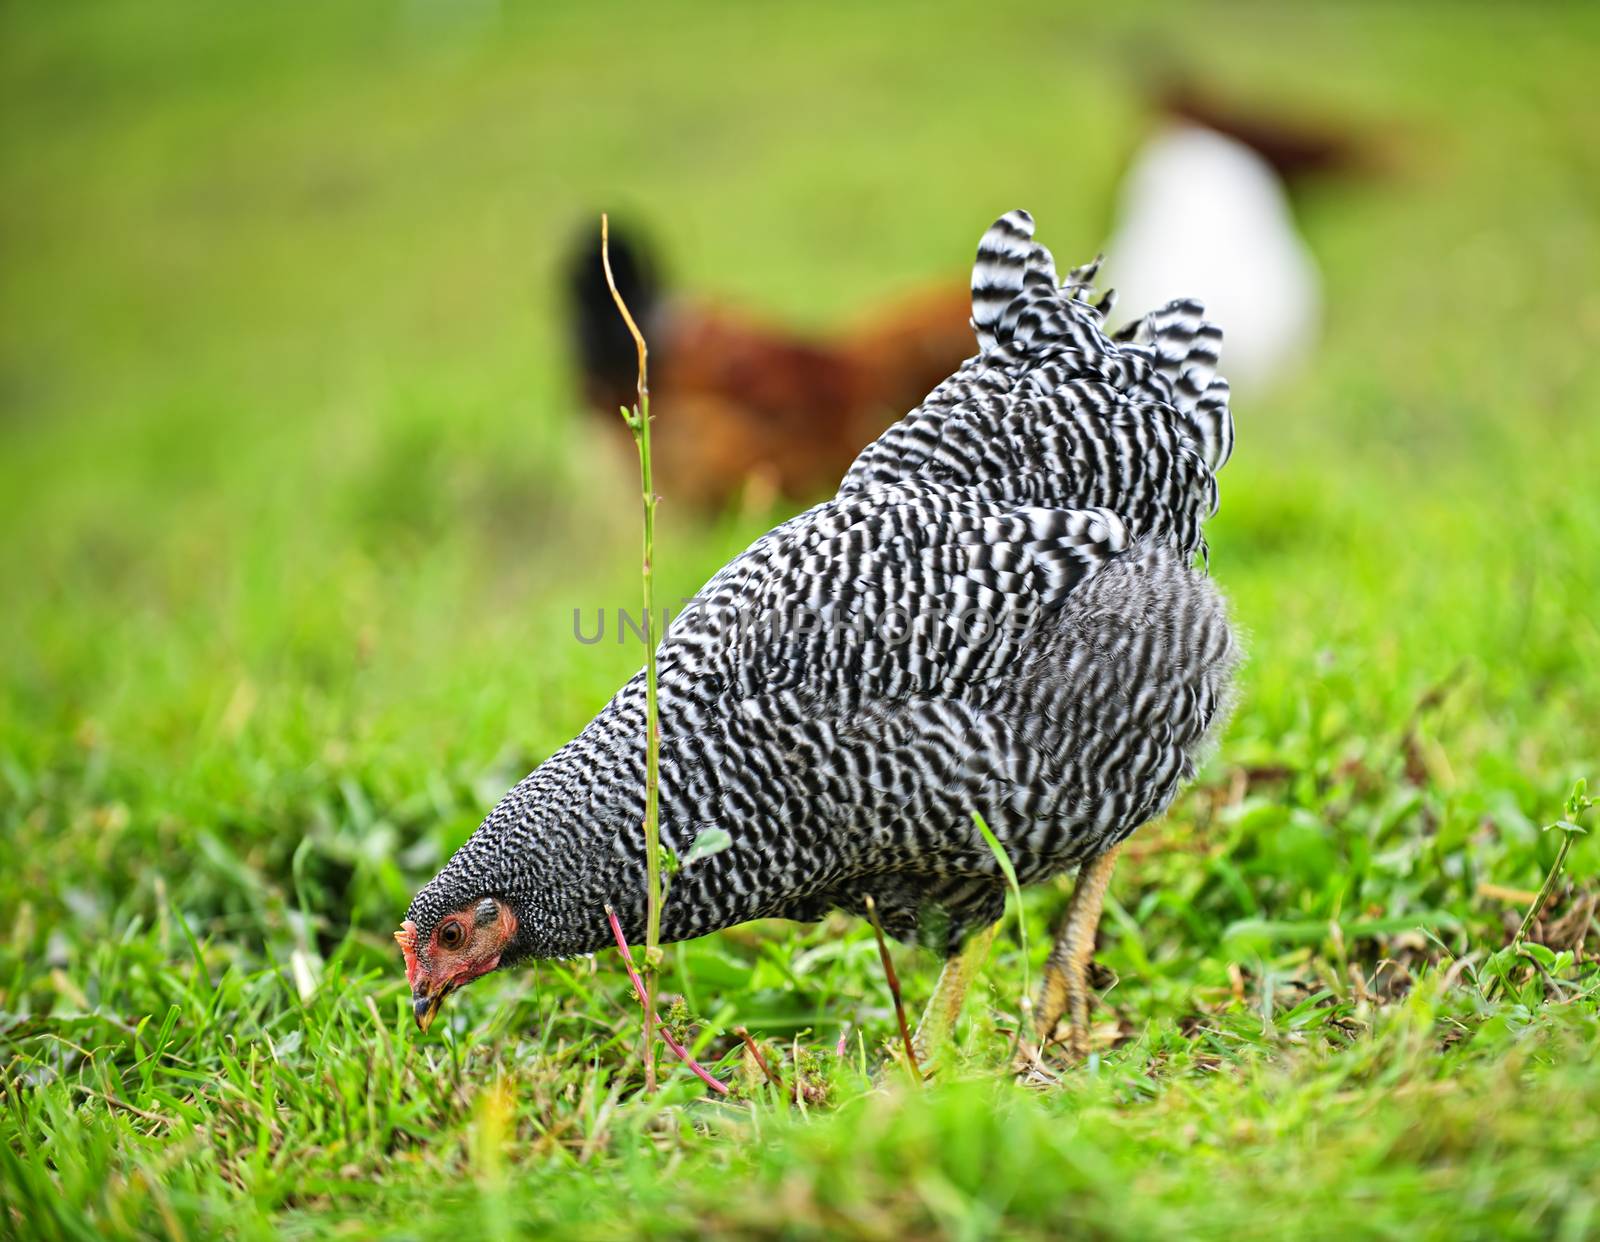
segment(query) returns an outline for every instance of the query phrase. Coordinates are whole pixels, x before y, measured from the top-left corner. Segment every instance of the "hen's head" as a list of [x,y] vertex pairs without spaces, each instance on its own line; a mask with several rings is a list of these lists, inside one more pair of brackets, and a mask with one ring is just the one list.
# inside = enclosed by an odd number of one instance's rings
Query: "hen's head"
[[445,995],[484,975],[530,959],[562,958],[596,951],[611,941],[604,908],[643,891],[643,850],[630,853],[622,842],[636,840],[643,815],[642,782],[605,779],[610,764],[631,762],[629,746],[642,753],[642,732],[621,731],[631,717],[617,712],[619,740],[577,740],[563,748],[507,793],[440,871],[415,894],[396,938],[404,953],[414,1012],[419,1026],[426,1030]]
[[491,895],[475,898],[455,909],[448,903],[425,902],[425,889],[394,936],[403,951],[416,1022],[422,1031],[427,1029],[447,994],[510,961],[520,922],[510,903]]

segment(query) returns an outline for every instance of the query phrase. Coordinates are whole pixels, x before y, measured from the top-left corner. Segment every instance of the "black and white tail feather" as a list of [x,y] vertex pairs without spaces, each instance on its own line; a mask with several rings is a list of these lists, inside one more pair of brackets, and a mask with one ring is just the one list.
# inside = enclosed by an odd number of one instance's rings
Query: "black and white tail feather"
[[1019,209],[1000,218],[981,239],[973,272],[973,326],[981,351],[859,456],[841,484],[840,496],[913,480],[959,483],[996,499],[1108,508],[1122,515],[1133,534],[1160,533],[1188,555],[1204,549],[1201,526],[1217,507],[1215,476],[1232,451],[1233,433],[1226,380],[1217,375],[1222,330],[1205,320],[1200,303],[1177,299],[1108,337],[1103,325],[1115,295],[1089,301],[1100,260],[1072,270],[1060,286],[1051,252],[1033,239],[1033,218]]

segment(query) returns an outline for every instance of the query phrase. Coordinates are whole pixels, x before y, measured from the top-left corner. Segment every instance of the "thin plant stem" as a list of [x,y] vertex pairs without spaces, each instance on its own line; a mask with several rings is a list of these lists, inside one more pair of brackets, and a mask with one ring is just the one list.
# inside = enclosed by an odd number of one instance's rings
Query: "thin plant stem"
[[914,1082],[921,1086],[923,1079],[905,1014],[900,984],[878,916],[874,898],[868,894],[865,898],[866,913],[875,933],[878,949],[890,991],[904,1050],[907,1058],[907,1066]]
[[631,416],[624,408],[622,415],[633,434],[639,458],[643,524],[642,581],[646,683],[646,805],[643,824],[647,872],[644,1019],[646,1094],[653,1094],[657,1085],[653,1032],[656,1028],[656,986],[661,958],[660,935],[662,896],[659,833],[659,762],[660,738],[654,596],[654,557],[657,496],[653,485],[648,382],[648,351],[645,339],[616,285],[610,261],[608,216],[601,214],[602,261],[608,287],[634,341],[637,353],[637,402]]
[[781,1079],[768,1063],[757,1044],[746,1028],[742,1025],[734,1028],[734,1032],[741,1040],[770,1084],[781,1094],[783,1087]]
[[1565,832],[1556,858],[1533,902],[1526,913],[1511,943],[1513,956],[1519,950],[1529,931],[1546,904],[1563,870],[1565,860],[1572,844],[1573,834]]
[[[1587,797],[1587,781],[1579,780],[1566,801],[1564,818],[1547,827],[1545,831],[1560,830],[1563,836],[1557,855],[1533,901],[1526,913],[1506,952],[1506,958],[1515,961],[1528,934],[1551,895],[1561,875],[1575,836],[1582,835],[1586,831],[1575,822],[1596,804],[1596,800]],[[1484,993],[1486,999],[1493,999],[1501,982],[1510,985],[1505,966],[1501,966],[1496,975],[1491,977]]]
[[[720,1094],[727,1095],[729,1088],[703,1068],[686,1048],[678,1042],[664,1024],[658,1024],[657,1029],[664,1043],[679,1059],[707,1085]],[[647,1003],[647,988],[634,964],[630,948],[614,910],[611,906],[607,905],[606,912],[627,972],[642,1007]]]
[[[975,810],[972,815],[975,824],[994,857],[1003,874],[1014,899],[1023,969],[1023,985],[1020,997],[1020,1020],[1009,1059],[1014,1059],[1019,1049],[1023,1048],[1024,1030],[1030,1028],[1032,1023],[1032,991],[1026,917],[1023,907],[1021,891],[1014,867],[1005,848],[980,814]],[[1038,1059],[1030,1048],[1026,1054],[1031,1062]]]

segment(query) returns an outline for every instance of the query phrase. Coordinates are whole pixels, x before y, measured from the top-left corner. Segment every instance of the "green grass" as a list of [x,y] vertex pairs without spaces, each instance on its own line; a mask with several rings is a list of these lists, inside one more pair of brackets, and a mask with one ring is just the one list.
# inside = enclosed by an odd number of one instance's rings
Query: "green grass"
[[[732,1236],[1589,1238],[1600,1234],[1598,845],[1578,837],[1535,943],[1491,1000],[1488,976],[1524,911],[1496,891],[1537,889],[1555,859],[1566,793],[1600,770],[1600,164],[1591,129],[1600,21],[1584,10],[1176,9],[702,8],[410,4],[209,14],[165,1],[0,9],[0,823],[0,1231],[23,1236]],[[1102,937],[1101,1055],[1051,1086],[1013,1084],[1003,1069],[1025,966],[1009,922],[946,1063],[925,1091],[876,1072],[896,1032],[869,927],[758,925],[667,950],[663,981],[693,1051],[738,1086],[726,1106],[667,1063],[662,1093],[641,1099],[637,1006],[614,954],[487,979],[452,1000],[430,1038],[413,1032],[391,932],[412,894],[508,785],[581,726],[640,659],[636,648],[575,643],[571,611],[634,602],[638,536],[629,472],[576,419],[552,285],[563,247],[605,207],[649,218],[683,284],[820,325],[892,290],[957,271],[988,219],[1026,204],[1062,258],[1098,248],[1118,171],[1141,127],[1131,63],[1175,48],[1246,94],[1342,109],[1385,138],[1386,176],[1314,191],[1301,213],[1327,277],[1328,337],[1310,372],[1266,403],[1242,402],[1211,557],[1249,641],[1239,712],[1203,779],[1118,867]],[[776,515],[695,525],[665,500],[661,593],[687,592]],[[1022,901],[1034,979],[1065,893],[1045,886]],[[733,1026],[749,1027],[785,1078],[784,1099],[743,1065]],[[909,948],[896,955],[912,1004],[929,991],[938,963]],[[1564,949],[1589,912],[1584,961]]]

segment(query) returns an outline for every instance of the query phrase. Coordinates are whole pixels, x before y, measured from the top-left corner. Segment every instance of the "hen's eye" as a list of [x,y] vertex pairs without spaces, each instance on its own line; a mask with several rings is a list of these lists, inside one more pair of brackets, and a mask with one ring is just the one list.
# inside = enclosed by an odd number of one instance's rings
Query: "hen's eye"
[[452,921],[443,925],[440,932],[440,942],[443,947],[449,949],[459,948],[464,939],[464,932],[460,923]]

